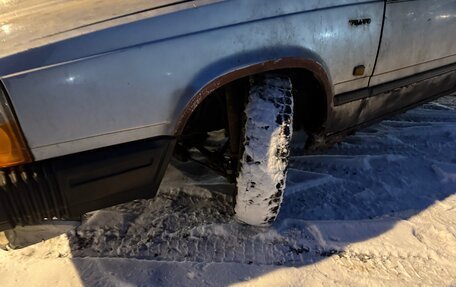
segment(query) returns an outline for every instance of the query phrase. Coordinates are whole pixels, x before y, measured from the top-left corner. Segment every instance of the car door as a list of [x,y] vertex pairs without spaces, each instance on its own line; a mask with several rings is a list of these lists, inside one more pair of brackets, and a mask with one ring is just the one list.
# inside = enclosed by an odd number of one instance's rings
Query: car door
[[383,33],[376,66],[369,86],[374,86],[452,64],[456,63],[456,0],[387,0],[385,14]]

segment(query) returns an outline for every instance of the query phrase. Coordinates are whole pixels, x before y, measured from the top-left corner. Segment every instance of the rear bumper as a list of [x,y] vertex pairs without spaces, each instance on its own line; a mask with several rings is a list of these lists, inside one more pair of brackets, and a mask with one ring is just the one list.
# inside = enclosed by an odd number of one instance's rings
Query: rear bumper
[[165,171],[174,147],[175,139],[171,137],[160,137],[101,149],[0,170],[0,231],[10,229],[17,225],[30,225],[53,219],[65,220],[77,218],[86,212],[141,198],[149,198],[155,195]]

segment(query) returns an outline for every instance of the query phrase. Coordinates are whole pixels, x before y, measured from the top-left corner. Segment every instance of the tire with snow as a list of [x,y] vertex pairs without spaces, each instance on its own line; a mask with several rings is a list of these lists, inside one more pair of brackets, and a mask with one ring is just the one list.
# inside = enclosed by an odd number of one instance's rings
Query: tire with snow
[[264,74],[251,77],[248,100],[245,110],[245,120],[243,140],[243,151],[240,159],[239,172],[237,178],[237,191],[235,203],[235,215],[241,221],[250,225],[263,226],[269,226],[276,218],[280,208],[286,183],[289,149],[292,134],[293,106],[292,86],[291,81],[288,77],[275,74]]

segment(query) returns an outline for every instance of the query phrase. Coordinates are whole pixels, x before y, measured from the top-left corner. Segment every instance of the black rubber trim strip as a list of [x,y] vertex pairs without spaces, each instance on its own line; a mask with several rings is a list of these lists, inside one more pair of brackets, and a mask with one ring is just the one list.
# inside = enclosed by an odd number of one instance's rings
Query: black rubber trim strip
[[386,113],[375,118],[371,119],[359,124],[340,131],[335,132],[324,135],[326,138],[326,143],[330,145],[333,143],[336,143],[340,141],[339,139],[347,136],[358,130],[372,125],[382,121],[384,119],[392,116],[397,115],[426,103],[430,102],[444,96],[452,95],[452,94],[456,93],[456,87],[442,92],[425,99],[419,101],[405,106],[393,111]]
[[372,87],[358,90],[337,95],[334,98],[334,106],[339,106],[351,102],[367,98],[376,96],[395,89],[409,85],[415,83],[433,78],[444,74],[449,73],[456,71],[456,63],[428,71],[421,73],[408,77],[390,82]]

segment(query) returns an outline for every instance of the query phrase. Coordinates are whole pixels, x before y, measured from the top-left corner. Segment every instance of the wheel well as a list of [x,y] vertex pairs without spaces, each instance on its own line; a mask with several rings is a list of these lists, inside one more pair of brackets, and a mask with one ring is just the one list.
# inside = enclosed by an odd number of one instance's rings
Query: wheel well
[[[174,157],[182,161],[193,160],[210,168],[224,176],[231,182],[235,182],[240,157],[243,149],[242,136],[244,117],[244,111],[249,89],[249,77],[258,73],[254,73],[228,82],[206,94],[199,94],[201,101],[191,102],[191,112],[184,115],[184,126],[178,129],[178,141],[174,153]],[[314,138],[310,135],[319,133],[325,124],[331,95],[328,95],[328,86],[324,86],[311,71],[297,68],[271,70],[277,73],[288,75],[292,82],[294,102],[294,114],[293,123],[295,131],[303,130],[309,135],[309,139]]]
[[293,86],[293,92],[295,105],[294,118],[294,125],[296,130],[303,130],[310,133],[314,133],[318,132],[323,128],[327,118],[327,111],[329,105],[327,95],[323,86],[310,71],[302,69],[289,69],[284,71],[286,73],[290,76]]
[[[294,121],[295,130],[303,130],[309,133],[317,133],[323,128],[327,118],[328,100],[327,93],[324,86],[314,75],[311,71],[304,69],[296,68],[275,70],[275,72],[288,75],[292,81],[293,87],[293,92],[295,104]],[[226,110],[226,95],[227,91],[236,91],[240,102],[244,102],[248,93],[249,75],[228,83],[218,88],[207,96],[193,111],[185,125],[182,131],[182,135],[197,132],[207,132],[227,127],[228,121]]]

